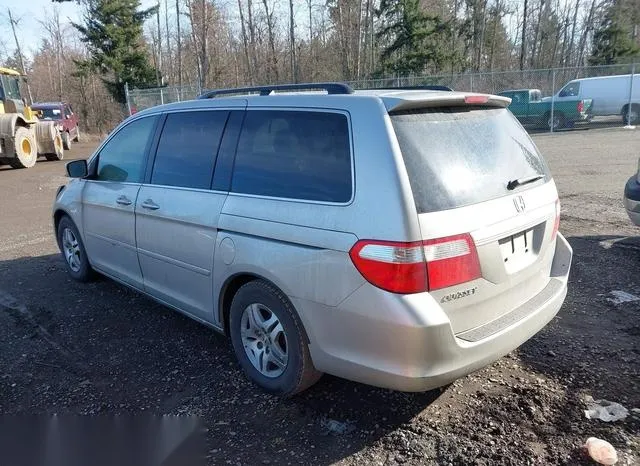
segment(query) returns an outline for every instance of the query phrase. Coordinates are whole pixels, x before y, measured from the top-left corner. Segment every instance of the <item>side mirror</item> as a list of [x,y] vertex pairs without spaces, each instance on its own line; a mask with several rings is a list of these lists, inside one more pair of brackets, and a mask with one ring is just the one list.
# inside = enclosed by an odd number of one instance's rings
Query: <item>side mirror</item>
[[86,160],[75,160],[66,164],[67,175],[72,178],[84,178],[88,176],[88,168]]

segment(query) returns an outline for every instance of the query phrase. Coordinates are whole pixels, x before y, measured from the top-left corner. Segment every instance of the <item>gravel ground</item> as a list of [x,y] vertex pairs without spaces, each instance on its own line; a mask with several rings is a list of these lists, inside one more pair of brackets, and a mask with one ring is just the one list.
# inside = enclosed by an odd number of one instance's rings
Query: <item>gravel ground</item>
[[[246,381],[236,363],[228,340],[192,321],[106,279],[85,286],[68,280],[50,228],[50,208],[56,187],[64,182],[64,163],[42,161],[30,170],[10,170],[1,166],[0,241],[0,414],[174,414],[199,416],[207,430],[206,464],[339,464],[344,465],[377,464],[497,465],[502,464],[589,464],[580,447],[591,436],[603,438],[616,447],[622,465],[640,465],[640,415],[632,412],[625,420],[609,423],[585,418],[584,409],[591,398],[615,401],[630,409],[640,407],[640,300],[616,304],[611,291],[623,291],[639,296],[640,231],[630,225],[620,202],[625,180],[636,170],[640,131],[608,129],[533,136],[550,165],[562,197],[561,229],[575,252],[567,299],[557,318],[521,348],[488,367],[443,389],[416,395],[378,389],[327,376],[309,391],[287,401],[267,395]],[[73,158],[90,154],[93,144],[78,144],[68,155]]]

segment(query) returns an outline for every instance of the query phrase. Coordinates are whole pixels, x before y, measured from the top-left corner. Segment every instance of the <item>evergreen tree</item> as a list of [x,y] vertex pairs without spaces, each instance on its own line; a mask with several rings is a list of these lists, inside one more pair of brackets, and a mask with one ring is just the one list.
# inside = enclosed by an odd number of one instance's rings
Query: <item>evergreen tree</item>
[[87,45],[91,57],[86,63],[77,63],[82,68],[91,67],[99,72],[109,92],[117,102],[124,104],[126,100],[124,88],[125,83],[132,87],[142,87],[152,85],[156,82],[156,71],[149,63],[143,37],[143,24],[146,19],[155,13],[155,7],[145,10],[140,10],[140,0],[86,0],[87,10],[84,17],[84,24],[72,24],[81,34],[81,40]]
[[625,16],[621,2],[611,1],[606,7],[606,11],[598,29],[594,32],[593,41],[592,53],[588,60],[591,65],[607,65],[628,62],[630,58],[635,57],[640,53],[640,49],[632,37],[631,27],[625,19]]
[[383,25],[377,34],[377,39],[382,47],[380,73],[387,73],[391,72],[401,75],[406,75],[431,71],[437,72],[454,58],[454,53],[448,45],[451,34],[450,24],[442,20],[439,16],[428,14],[420,8],[420,0],[381,0],[380,6],[376,13]]

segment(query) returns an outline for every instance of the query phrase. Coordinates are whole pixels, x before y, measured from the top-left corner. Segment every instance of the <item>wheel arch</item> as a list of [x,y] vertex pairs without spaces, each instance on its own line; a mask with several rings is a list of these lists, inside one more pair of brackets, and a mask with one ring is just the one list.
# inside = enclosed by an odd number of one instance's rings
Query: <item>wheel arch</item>
[[[628,102],[623,105],[621,110],[620,113],[623,117],[626,114],[629,108],[630,104]],[[631,104],[631,108],[633,108],[640,109],[640,104],[632,102]]]
[[61,220],[64,216],[68,217],[75,225],[75,222],[70,214],[65,210],[61,208],[57,208],[54,212],[53,216],[54,226],[54,231],[56,239],[58,246],[60,246],[59,242],[58,233],[58,228]]
[[20,126],[28,128],[32,125],[20,114],[0,114],[0,134],[9,134],[13,136],[15,133],[16,127]]
[[303,320],[300,314],[281,287],[272,281],[257,273],[245,272],[239,272],[228,277],[220,289],[218,304],[219,304],[218,311],[220,322],[225,335],[229,336],[229,315],[231,308],[231,304],[235,295],[242,286],[253,281],[262,281],[267,283],[281,292],[289,302],[297,315],[300,321],[306,343],[311,343]]

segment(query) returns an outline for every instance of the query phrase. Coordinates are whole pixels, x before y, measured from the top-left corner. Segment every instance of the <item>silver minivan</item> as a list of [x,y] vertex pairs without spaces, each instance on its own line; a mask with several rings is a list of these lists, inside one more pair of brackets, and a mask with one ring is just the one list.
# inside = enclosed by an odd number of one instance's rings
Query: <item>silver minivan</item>
[[120,124],[87,161],[77,160],[66,165],[71,181],[58,190],[53,211],[56,236],[71,277],[84,282],[99,272],[230,336],[235,354],[248,377],[267,391],[288,396],[310,387],[324,372],[363,383],[405,391],[422,391],[442,386],[488,364],[521,345],[554,318],[565,298],[572,250],[558,230],[560,211],[557,190],[544,160],[525,131],[506,108],[510,99],[487,95],[427,90],[380,90],[356,91],[338,82],[213,91],[196,100],[155,107],[136,114]]

